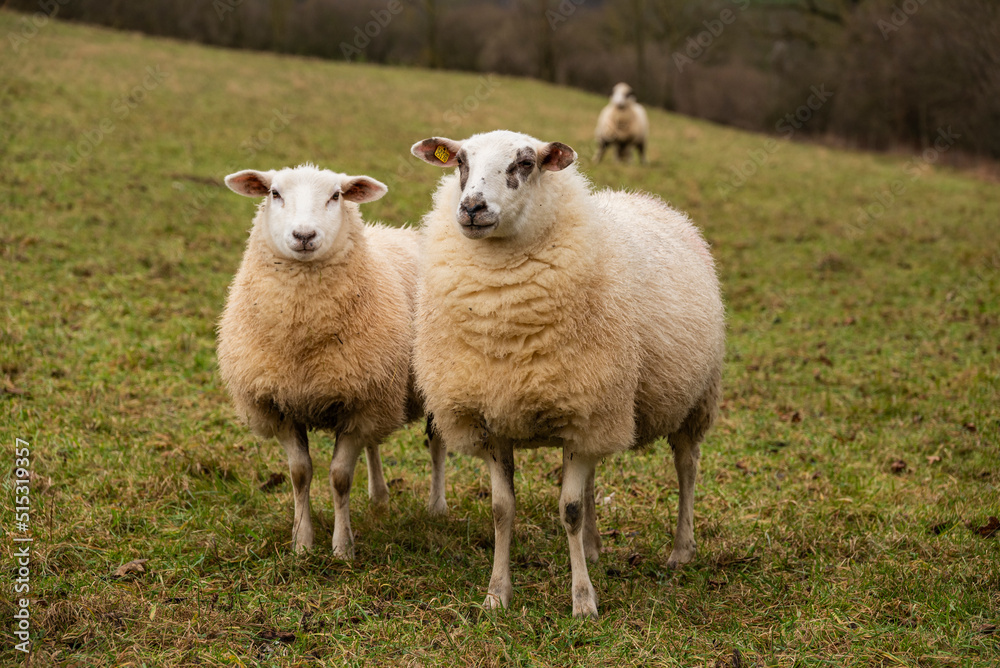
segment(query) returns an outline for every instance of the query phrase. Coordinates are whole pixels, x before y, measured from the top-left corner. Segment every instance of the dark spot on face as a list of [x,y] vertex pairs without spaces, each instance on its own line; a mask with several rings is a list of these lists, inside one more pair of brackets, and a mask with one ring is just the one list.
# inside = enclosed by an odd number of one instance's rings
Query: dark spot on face
[[525,181],[532,173],[536,165],[537,156],[534,150],[529,147],[525,147],[518,150],[514,160],[508,166],[506,172],[506,182],[508,187],[512,189],[517,189],[521,182]]
[[566,525],[569,535],[576,535],[580,529],[582,519],[581,506],[580,502],[570,502],[565,505],[563,515],[563,519]]
[[457,159],[459,168],[461,189],[464,190],[466,186],[469,174],[469,170],[468,159],[466,151],[463,149],[459,151]]

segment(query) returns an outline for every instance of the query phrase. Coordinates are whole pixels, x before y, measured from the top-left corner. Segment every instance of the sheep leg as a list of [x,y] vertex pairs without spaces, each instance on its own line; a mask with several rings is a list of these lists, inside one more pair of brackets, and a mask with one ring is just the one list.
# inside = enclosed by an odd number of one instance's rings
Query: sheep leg
[[313,469],[309,452],[307,431],[304,425],[288,421],[279,427],[277,437],[286,452],[290,476],[293,485],[294,515],[292,537],[293,550],[300,552],[313,548],[314,532],[311,520],[309,495]]
[[432,467],[430,494],[428,506],[429,514],[437,516],[443,516],[447,514],[447,505],[445,495],[445,473],[446,449],[443,440],[433,427],[433,416],[428,414],[426,424],[427,446],[430,452]]
[[332,543],[334,557],[352,561],[354,555],[353,542],[353,535],[351,530],[349,505],[351,488],[353,481],[355,465],[363,447],[359,438],[352,434],[337,434],[334,453],[330,468],[330,481],[333,489],[335,516],[335,522]]
[[617,157],[619,162],[623,163],[627,162],[628,158],[628,152],[629,144],[626,142],[617,142]]
[[589,577],[586,555],[585,538],[588,509],[586,494],[588,483],[593,480],[596,459],[564,450],[563,455],[563,481],[559,504],[561,519],[568,538],[572,578],[573,617],[585,617],[596,618],[598,614],[596,593]]
[[389,498],[389,491],[384,476],[378,444],[370,444],[365,447],[367,471],[368,471],[368,489],[369,497],[374,505],[379,506],[384,506],[388,504]]
[[600,163],[607,148],[610,143],[602,140],[599,141],[598,150],[595,156],[594,161],[599,164]]
[[673,548],[667,562],[667,568],[677,568],[693,559],[696,553],[696,543],[693,532],[693,515],[694,493],[700,450],[699,444],[685,429],[671,435],[670,441],[674,451],[674,463],[678,478],[679,488],[679,502],[677,526],[675,534]]
[[514,467],[513,448],[510,442],[495,443],[493,448],[485,453],[484,457],[490,472],[492,492],[492,506],[495,534],[494,562],[486,598],[483,604],[486,609],[505,608],[509,605],[512,595],[512,589],[510,567],[510,551],[516,505],[513,481]]
[[640,142],[636,144],[639,161],[643,165],[647,164],[645,153],[645,142]]
[[597,526],[596,515],[594,470],[591,471],[587,479],[584,495],[585,510],[584,521],[584,547],[587,560],[593,563],[598,563],[601,550],[601,540]]

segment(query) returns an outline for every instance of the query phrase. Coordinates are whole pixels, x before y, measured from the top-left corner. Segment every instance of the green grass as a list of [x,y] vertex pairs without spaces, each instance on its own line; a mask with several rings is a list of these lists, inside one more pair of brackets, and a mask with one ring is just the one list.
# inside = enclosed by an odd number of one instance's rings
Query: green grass
[[[1000,540],[974,531],[1000,512],[1000,244],[997,240],[1000,199],[995,183],[930,164],[911,181],[904,157],[876,156],[783,142],[744,187],[723,197],[719,185],[767,139],[653,110],[649,167],[590,164],[591,128],[604,99],[568,89],[497,76],[489,93],[477,76],[338,64],[200,47],[52,21],[15,53],[6,39],[0,61],[0,310],[0,431],[3,439],[5,596],[0,597],[4,666],[24,659],[13,647],[13,450],[16,437],[32,443],[32,665],[403,665],[986,666],[1000,663]],[[557,451],[531,452],[518,458],[518,516],[513,550],[515,598],[509,611],[486,614],[480,607],[493,555],[487,474],[475,459],[449,458],[447,519],[425,513],[429,464],[420,428],[400,432],[382,448],[393,493],[390,512],[378,514],[368,505],[361,465],[353,507],[358,559],[347,565],[331,558],[332,500],[323,474],[313,491],[319,550],[300,559],[289,551],[292,500],[288,482],[266,492],[259,486],[286,465],[278,443],[260,442],[236,422],[215,372],[214,327],[242,251],[255,204],[224,189],[221,177],[242,168],[276,168],[308,161],[386,181],[391,193],[365,212],[394,224],[420,219],[440,172],[409,158],[410,143],[436,132],[458,138],[500,126],[573,145],[595,184],[651,190],[692,215],[713,245],[729,310],[729,346],[722,417],[704,445],[696,508],[697,560],[677,573],[666,570],[677,493],[668,447],[607,461],[598,471],[599,519],[606,550],[591,572],[600,598],[600,621],[572,620],[567,542],[557,517]],[[908,186],[881,217],[857,226],[857,212],[899,178]],[[23,16],[0,10],[0,36],[22,29]],[[318,471],[329,465],[331,439],[313,438]],[[147,559],[145,573],[114,577],[114,570],[133,559]]]

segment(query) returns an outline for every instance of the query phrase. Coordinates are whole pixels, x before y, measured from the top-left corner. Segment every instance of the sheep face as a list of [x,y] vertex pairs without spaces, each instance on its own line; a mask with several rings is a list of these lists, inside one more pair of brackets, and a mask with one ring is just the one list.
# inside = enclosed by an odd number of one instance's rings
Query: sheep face
[[620,109],[624,109],[632,103],[636,101],[636,97],[633,91],[629,85],[624,83],[619,83],[614,87],[610,102]]
[[388,191],[385,185],[367,176],[350,176],[308,166],[276,171],[245,170],[226,176],[225,183],[236,193],[250,197],[265,197],[258,218],[258,223],[264,226],[265,237],[274,252],[283,259],[310,262],[328,257],[341,243],[340,238],[348,202],[360,203],[378,200]]
[[576,153],[568,146],[559,142],[546,143],[522,134],[505,131],[497,131],[474,136],[461,142],[437,137],[424,140],[414,145],[411,150],[414,155],[431,164],[443,167],[459,167],[461,195],[456,212],[456,222],[463,235],[471,239],[514,237],[522,233],[529,220],[525,213],[531,210],[531,203],[542,185],[543,172],[565,170],[576,158]]

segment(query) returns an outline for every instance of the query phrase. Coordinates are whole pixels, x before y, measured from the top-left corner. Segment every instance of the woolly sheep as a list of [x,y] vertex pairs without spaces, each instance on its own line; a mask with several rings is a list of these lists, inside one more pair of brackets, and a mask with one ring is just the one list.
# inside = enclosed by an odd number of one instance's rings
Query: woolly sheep
[[[389,498],[379,455],[379,443],[396,429],[423,414],[415,393],[411,369],[412,327],[418,257],[417,231],[365,225],[357,204],[380,199],[387,191],[386,185],[366,176],[348,176],[307,165],[278,171],[242,171],[226,176],[226,185],[241,196],[265,197],[257,211],[243,260],[231,286],[218,331],[218,367],[239,415],[260,438],[276,437],[286,450],[294,495],[293,545],[297,552],[312,547],[314,539],[309,498],[312,468],[306,429],[326,429],[337,433],[330,473],[335,509],[332,553],[348,560],[354,556],[348,504],[355,464],[362,449],[366,451],[369,495],[375,504],[386,504]],[[428,421],[428,443],[432,457],[431,512],[446,513],[444,490],[444,449]]]
[[648,135],[649,127],[647,115],[642,105],[636,102],[636,97],[631,87],[625,83],[619,83],[614,87],[609,103],[601,110],[595,131],[595,137],[598,144],[598,150],[594,160],[599,163],[602,159],[605,151],[609,145],[616,144],[619,162],[625,160],[630,146],[635,145],[641,163],[645,164],[645,145]]
[[558,446],[563,452],[563,479],[559,508],[569,542],[574,616],[597,616],[597,601],[585,560],[596,561],[601,551],[594,502],[594,467],[603,457],[669,438],[680,487],[678,522],[668,566],[677,567],[694,557],[693,500],[700,441],[716,417],[724,349],[724,314],[714,264],[706,242],[687,217],[650,195],[605,190],[595,194],[573,164],[577,154],[565,144],[543,142],[523,134],[497,130],[460,141],[433,137],[413,145],[411,153],[432,164],[459,169],[441,180],[431,211],[425,217],[414,348],[415,376],[447,448],[484,458],[490,472],[496,542],[493,569],[484,606],[507,607],[512,595],[509,554],[515,507],[513,481],[515,449]]

